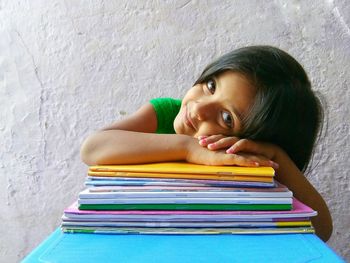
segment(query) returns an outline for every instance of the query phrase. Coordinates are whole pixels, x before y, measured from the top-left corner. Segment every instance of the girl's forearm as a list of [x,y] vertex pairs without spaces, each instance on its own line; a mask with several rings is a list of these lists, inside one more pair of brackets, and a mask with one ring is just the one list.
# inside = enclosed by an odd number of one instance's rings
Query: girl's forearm
[[104,130],[91,135],[85,140],[81,148],[81,157],[84,162],[89,165],[101,164],[126,164],[143,163],[167,161],[172,161],[185,160],[187,151],[186,146],[191,138],[187,135],[169,134],[164,134],[144,133],[120,130]]
[[306,178],[299,170],[295,165],[290,159],[286,153],[282,151],[278,151],[274,159],[279,165],[276,178],[280,182],[286,185],[293,193],[295,197],[318,212],[317,216],[312,218],[312,222],[317,234],[322,240],[326,241],[330,238],[333,228],[332,223],[332,219],[328,208],[323,198]]

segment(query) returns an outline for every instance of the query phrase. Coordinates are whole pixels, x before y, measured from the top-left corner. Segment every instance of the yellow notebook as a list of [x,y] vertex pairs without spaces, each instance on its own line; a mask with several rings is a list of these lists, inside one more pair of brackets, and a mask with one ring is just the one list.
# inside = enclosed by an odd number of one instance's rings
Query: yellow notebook
[[236,175],[228,175],[230,176],[222,175],[212,175],[190,174],[186,174],[164,173],[156,173],[134,172],[129,172],[107,171],[93,171],[89,170],[88,175],[92,176],[109,177],[131,177],[154,178],[163,178],[186,179],[210,180],[244,181],[259,182],[273,182],[273,177],[260,176]]
[[183,179],[187,178],[192,179],[194,178],[199,179],[224,180],[254,181],[267,182],[272,182],[275,173],[273,168],[269,167],[249,167],[227,166],[212,166],[192,164],[183,162],[165,162],[163,163],[140,164],[130,165],[106,165],[90,166],[88,174],[94,176],[103,176],[136,177],[182,178]]
[[286,227],[303,226],[307,226],[311,227],[312,225],[312,224],[310,220],[306,221],[294,221],[276,222],[276,227]]

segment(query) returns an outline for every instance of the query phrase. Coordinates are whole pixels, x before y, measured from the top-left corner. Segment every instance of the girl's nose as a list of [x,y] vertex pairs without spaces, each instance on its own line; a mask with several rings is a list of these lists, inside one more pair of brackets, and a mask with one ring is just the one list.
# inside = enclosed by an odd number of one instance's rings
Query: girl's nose
[[201,121],[203,121],[209,119],[212,114],[213,116],[213,105],[211,102],[207,101],[196,101],[193,108],[194,117]]

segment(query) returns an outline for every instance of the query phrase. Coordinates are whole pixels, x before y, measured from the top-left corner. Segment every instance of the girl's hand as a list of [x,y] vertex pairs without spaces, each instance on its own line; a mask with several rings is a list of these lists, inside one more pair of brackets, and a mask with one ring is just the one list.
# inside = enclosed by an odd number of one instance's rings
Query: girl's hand
[[225,150],[226,154],[237,154],[250,160],[255,160],[261,165],[267,166],[271,166],[276,169],[278,168],[278,164],[273,161],[279,148],[273,144],[258,142],[251,140],[245,139],[241,139],[237,137],[229,137],[222,135],[213,135],[211,136],[202,136],[198,137],[200,145],[207,148],[212,151]]
[[186,161],[193,163],[199,164],[214,165],[229,165],[248,166],[252,167],[263,166],[273,166],[273,163],[263,155],[252,154],[243,152],[228,154],[224,150],[220,149],[214,151],[200,146],[195,138],[190,137],[188,142],[186,143],[187,147],[187,152]]
[[200,136],[198,137],[199,143],[201,146],[206,147],[210,150],[218,150],[227,149],[234,145],[234,144],[240,140],[240,138],[238,137],[230,137],[222,135],[213,135],[209,136]]

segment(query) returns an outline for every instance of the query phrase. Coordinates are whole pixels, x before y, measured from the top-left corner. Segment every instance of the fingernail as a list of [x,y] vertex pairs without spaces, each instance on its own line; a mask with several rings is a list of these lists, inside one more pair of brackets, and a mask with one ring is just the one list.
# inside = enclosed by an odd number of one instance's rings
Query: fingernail
[[229,154],[233,153],[232,149],[230,148],[226,150],[226,153]]
[[202,135],[204,136],[198,136],[198,140],[202,140],[208,137],[206,136]]
[[208,144],[208,148],[210,149],[215,147],[215,143],[210,143],[212,144]]
[[199,139],[199,144],[201,145],[205,145],[206,144],[206,140],[205,139],[201,139],[200,141]]
[[235,153],[236,149],[237,148],[233,146],[231,147],[226,151],[229,153]]

